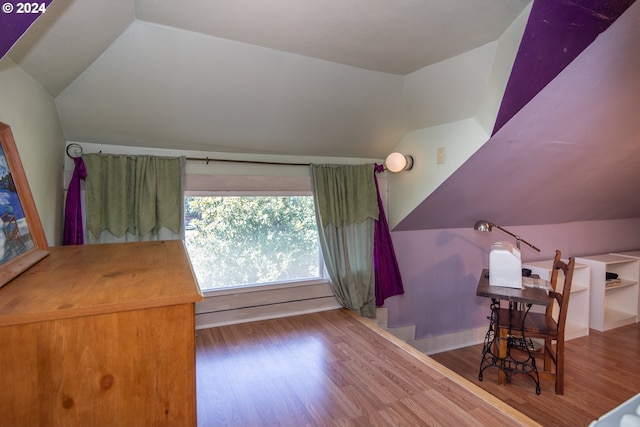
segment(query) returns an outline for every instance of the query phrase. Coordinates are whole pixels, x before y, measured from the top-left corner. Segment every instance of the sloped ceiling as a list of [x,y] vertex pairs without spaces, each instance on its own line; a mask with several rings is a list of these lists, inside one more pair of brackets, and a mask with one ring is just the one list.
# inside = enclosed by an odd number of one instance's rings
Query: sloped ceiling
[[391,1],[387,0],[272,0],[261,2],[250,0],[56,0],[8,55],[55,97],[67,140],[89,142],[231,152],[374,158],[385,158],[407,130],[402,75],[494,41],[524,9],[530,0],[487,0],[479,3],[462,0]]
[[[580,55],[526,105],[464,164],[397,226],[394,230],[406,230],[472,227],[477,220],[485,219],[500,225],[521,225],[554,224],[576,221],[640,218],[640,200],[636,195],[640,179],[640,123],[636,112],[640,110],[640,3],[636,1]],[[456,209],[442,209],[453,205]]]
[[[67,140],[184,149],[254,153],[382,158],[394,148],[408,127],[401,88],[404,74],[495,40],[530,2],[526,0],[423,0],[400,1],[378,0],[271,0],[265,3],[246,0],[55,0],[46,12],[15,45],[8,55],[55,97]],[[494,137],[398,225],[397,230],[470,227],[481,216],[501,225],[541,224],[585,220],[640,217],[640,201],[632,195],[640,179],[639,122],[634,117],[640,106],[640,3],[635,3],[567,68],[510,119],[506,118]],[[584,7],[585,2],[535,0],[535,4],[568,6],[601,13]]]

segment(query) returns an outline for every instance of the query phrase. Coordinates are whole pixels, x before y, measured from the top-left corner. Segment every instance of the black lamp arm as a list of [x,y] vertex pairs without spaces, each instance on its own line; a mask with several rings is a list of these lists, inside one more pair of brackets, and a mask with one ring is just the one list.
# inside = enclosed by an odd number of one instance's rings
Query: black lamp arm
[[526,244],[530,247],[540,253],[540,249],[535,246],[527,241],[523,239],[519,236],[514,234],[507,230],[495,224],[491,223],[490,226],[495,227],[508,234],[515,238],[517,242],[522,242]]

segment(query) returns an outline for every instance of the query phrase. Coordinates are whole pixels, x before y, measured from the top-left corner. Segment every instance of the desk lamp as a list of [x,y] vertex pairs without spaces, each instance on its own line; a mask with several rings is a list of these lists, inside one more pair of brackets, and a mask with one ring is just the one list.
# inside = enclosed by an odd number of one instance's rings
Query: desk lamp
[[475,230],[483,232],[491,232],[493,227],[497,228],[516,239],[516,244],[518,249],[520,249],[520,241],[526,244],[538,252],[540,252],[540,249],[520,237],[497,225],[486,220],[479,220],[475,223],[474,228]]

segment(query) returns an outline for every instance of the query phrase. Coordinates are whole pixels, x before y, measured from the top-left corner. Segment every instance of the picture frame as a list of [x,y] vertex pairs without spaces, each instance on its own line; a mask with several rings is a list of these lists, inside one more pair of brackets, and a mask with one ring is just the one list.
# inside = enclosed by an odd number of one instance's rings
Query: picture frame
[[47,256],[49,252],[45,234],[43,230],[20,158],[10,126],[0,121],[0,287],[4,286],[14,278]]

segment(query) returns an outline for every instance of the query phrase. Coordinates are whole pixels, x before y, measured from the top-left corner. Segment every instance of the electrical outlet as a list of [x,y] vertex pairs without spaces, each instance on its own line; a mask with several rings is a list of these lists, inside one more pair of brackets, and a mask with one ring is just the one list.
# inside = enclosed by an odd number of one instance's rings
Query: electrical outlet
[[445,147],[438,147],[437,150],[437,164],[444,164],[445,162]]

